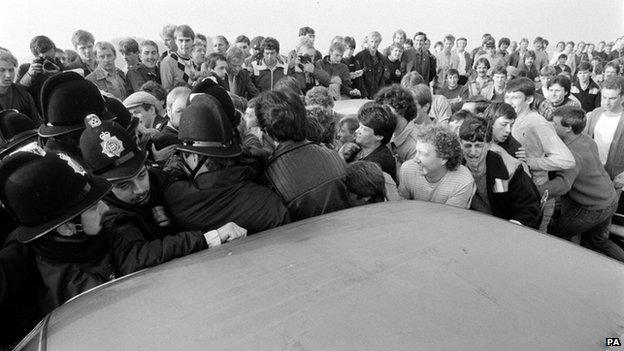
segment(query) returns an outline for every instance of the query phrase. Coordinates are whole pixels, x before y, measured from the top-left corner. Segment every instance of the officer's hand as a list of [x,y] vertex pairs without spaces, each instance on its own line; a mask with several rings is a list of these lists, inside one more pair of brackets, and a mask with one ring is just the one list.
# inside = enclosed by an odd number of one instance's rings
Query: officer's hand
[[217,231],[222,242],[230,241],[247,236],[247,230],[239,226],[236,223],[230,222],[225,225],[217,229]]
[[158,151],[152,143],[151,152],[155,162],[165,161],[169,159],[175,150],[176,145],[170,145],[163,148],[159,150]]

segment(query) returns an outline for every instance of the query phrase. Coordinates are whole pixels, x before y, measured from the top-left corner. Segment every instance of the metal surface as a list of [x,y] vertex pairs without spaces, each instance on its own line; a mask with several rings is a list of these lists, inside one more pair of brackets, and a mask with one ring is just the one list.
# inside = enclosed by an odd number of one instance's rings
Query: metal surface
[[358,111],[361,106],[367,102],[371,101],[373,100],[361,99],[352,99],[348,100],[343,100],[335,101],[333,110],[339,113],[345,115],[352,115],[356,116]]
[[605,337],[621,337],[624,333],[624,265],[561,240],[476,212],[416,201],[402,201],[359,207],[291,224],[220,247],[188,256],[107,285],[74,299],[53,312],[48,324],[47,350],[197,350],[201,349],[256,350],[264,349],[329,350],[584,350],[604,348]]

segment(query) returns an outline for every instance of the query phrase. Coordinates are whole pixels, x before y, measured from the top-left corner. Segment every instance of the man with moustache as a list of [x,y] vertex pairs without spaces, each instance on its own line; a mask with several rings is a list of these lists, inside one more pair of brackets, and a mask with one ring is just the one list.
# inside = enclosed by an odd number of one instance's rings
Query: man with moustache
[[156,43],[150,40],[144,40],[139,47],[139,52],[140,62],[128,69],[126,76],[128,82],[133,91],[140,91],[141,86],[148,81],[154,81],[160,84],[161,83],[159,70],[157,65],[159,58],[158,47]]

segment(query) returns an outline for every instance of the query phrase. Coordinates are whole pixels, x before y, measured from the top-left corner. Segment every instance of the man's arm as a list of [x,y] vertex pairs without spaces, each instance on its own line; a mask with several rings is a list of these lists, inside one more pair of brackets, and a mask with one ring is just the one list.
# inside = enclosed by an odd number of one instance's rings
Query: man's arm
[[568,148],[557,135],[554,129],[551,125],[543,125],[534,127],[534,131],[542,144],[545,157],[531,158],[527,158],[526,161],[527,165],[532,169],[538,170],[553,171],[569,169],[574,167],[576,163],[574,157]]
[[176,61],[169,56],[166,56],[162,61],[160,67],[160,71],[161,83],[164,89],[168,91],[174,87],[175,83],[175,71],[178,69]]
[[474,186],[474,181],[472,180],[464,184],[453,194],[446,200],[445,204],[457,207],[464,208],[469,208],[471,201],[473,195],[476,189]]

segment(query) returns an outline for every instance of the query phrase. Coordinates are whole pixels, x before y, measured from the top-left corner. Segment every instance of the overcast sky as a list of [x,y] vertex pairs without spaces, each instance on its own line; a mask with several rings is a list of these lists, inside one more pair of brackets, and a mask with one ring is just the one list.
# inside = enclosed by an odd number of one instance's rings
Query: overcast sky
[[[383,37],[381,47],[389,45],[394,29],[403,28],[411,38],[416,31],[425,31],[435,42],[448,33],[469,38],[469,47],[477,46],[483,32],[490,32],[496,38],[506,36],[518,41],[521,37],[533,38],[538,35],[546,37],[553,47],[558,40],[611,41],[624,34],[624,0],[508,0],[488,1],[432,0],[428,1],[400,0],[395,1],[365,0],[252,1],[230,0],[217,1],[209,0],[96,0],[25,0],[11,3],[15,6],[0,22],[0,45],[9,49],[20,59],[30,58],[29,41],[33,36],[43,34],[48,36],[62,49],[72,48],[70,38],[73,31],[80,28],[92,31],[97,41],[129,36],[133,36],[159,40],[158,32],[165,23],[188,24],[196,31],[211,36],[221,34],[232,40],[239,34],[273,36],[277,38],[285,50],[295,47],[299,26],[312,26],[317,32],[316,48],[325,53],[332,37],[336,35],[353,35],[358,42],[371,30],[380,31]],[[4,10],[8,9],[9,0],[4,0]]]

